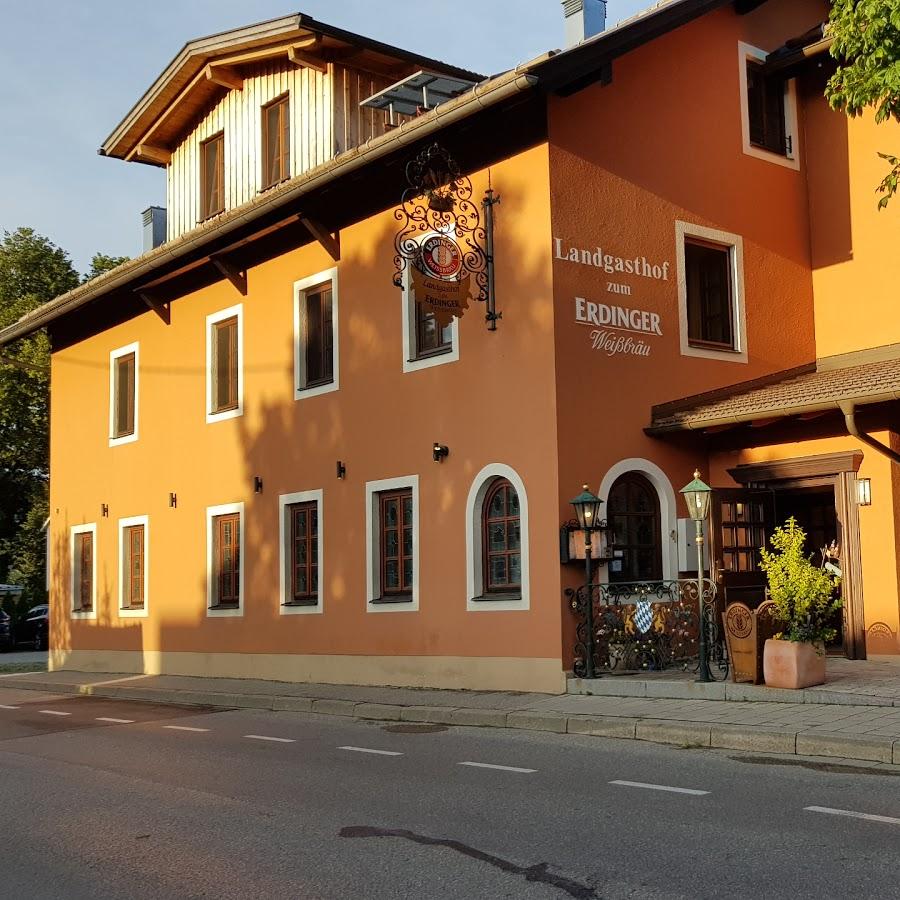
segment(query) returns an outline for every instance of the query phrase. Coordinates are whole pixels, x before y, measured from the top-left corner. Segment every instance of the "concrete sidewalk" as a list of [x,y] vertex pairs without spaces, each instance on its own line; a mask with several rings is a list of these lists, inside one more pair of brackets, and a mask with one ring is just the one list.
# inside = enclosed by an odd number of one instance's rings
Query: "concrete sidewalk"
[[312,684],[173,676],[111,675],[64,671],[0,677],[0,687],[112,698],[228,708],[258,708],[391,721],[525,729],[640,740],[669,744],[852,759],[900,766],[900,706],[840,703],[746,702],[686,698],[527,694],[511,692],[481,692]]

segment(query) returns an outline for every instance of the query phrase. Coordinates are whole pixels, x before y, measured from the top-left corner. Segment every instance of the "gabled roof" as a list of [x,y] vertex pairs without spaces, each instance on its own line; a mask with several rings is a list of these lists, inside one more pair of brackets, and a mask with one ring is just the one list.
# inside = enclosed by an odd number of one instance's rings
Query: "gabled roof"
[[815,363],[780,372],[764,378],[653,407],[651,424],[647,431],[652,434],[705,429],[834,410],[844,401],[859,406],[900,400],[900,343],[859,352],[821,359]]
[[326,66],[328,62],[345,62],[393,78],[399,78],[420,68],[456,76],[472,83],[484,80],[481,75],[320,22],[302,13],[287,16],[189,41],[102,144],[99,152],[103,155],[161,165],[165,163],[165,153],[180,136],[185,126],[229,86],[237,86],[240,67],[283,57],[299,65]]

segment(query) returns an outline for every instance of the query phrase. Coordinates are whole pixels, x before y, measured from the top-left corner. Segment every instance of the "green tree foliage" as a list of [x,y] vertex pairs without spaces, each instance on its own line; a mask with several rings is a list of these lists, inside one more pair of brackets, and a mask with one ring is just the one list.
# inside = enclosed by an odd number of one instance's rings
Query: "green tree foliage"
[[91,268],[85,276],[85,281],[89,281],[104,273],[109,271],[128,261],[130,257],[124,256],[111,256],[97,252],[93,257],[91,261]]
[[776,603],[777,616],[785,630],[777,636],[784,640],[802,642],[828,642],[834,639],[836,631],[831,624],[836,613],[841,607],[841,600],[835,589],[840,582],[823,569],[815,566],[803,552],[806,536],[792,516],[785,524],[775,529],[770,539],[773,551],[761,548],[761,568],[767,577],[770,598]]
[[[870,106],[875,110],[875,122],[880,123],[892,120],[900,123],[900,0],[834,0],[829,21],[829,33],[833,38],[831,53],[839,61],[839,67],[827,84],[826,97],[833,108],[855,118]],[[881,196],[878,206],[883,210],[897,191],[900,180],[900,157],[886,153],[878,153],[892,167],[877,188]]]
[[[35,572],[43,564],[27,558],[34,548],[28,544],[36,539],[32,532],[35,521],[39,532],[46,513],[46,496],[48,461],[48,421],[49,345],[45,333],[39,333],[0,349],[0,582],[10,582],[13,568],[19,576]],[[13,232],[5,232],[0,244],[0,327],[5,327],[33,309],[76,286],[80,280],[67,253],[30,228],[20,228]],[[43,587],[42,572],[25,586],[35,590],[34,599],[39,598]],[[37,552],[42,553],[43,539],[37,544]]]

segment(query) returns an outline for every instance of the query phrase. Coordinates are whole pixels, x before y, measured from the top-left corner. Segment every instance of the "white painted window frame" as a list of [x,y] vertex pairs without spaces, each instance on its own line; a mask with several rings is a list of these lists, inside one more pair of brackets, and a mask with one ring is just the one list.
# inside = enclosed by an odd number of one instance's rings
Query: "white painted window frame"
[[[338,267],[333,267],[294,282],[293,298],[294,399],[299,400],[331,393],[339,390],[340,363],[339,346],[339,306]],[[330,383],[309,387],[302,386],[305,379],[305,343],[306,329],[305,302],[306,293],[327,282],[331,282],[332,300],[333,379]]]
[[[367,611],[373,613],[387,613],[418,612],[420,599],[419,536],[420,523],[419,484],[418,474],[367,482],[365,486],[366,519],[367,581]],[[411,488],[413,507],[413,574],[412,597],[411,602],[377,603],[381,596],[380,547],[381,530],[380,525],[380,492]]]
[[[138,440],[139,420],[139,380],[140,376],[139,355],[139,342],[134,342],[114,350],[110,352],[109,373],[109,446],[112,447],[134,442]],[[134,429],[131,434],[116,438],[115,433],[116,398],[116,361],[120,358],[134,352]]]
[[[421,358],[416,358],[416,309],[413,294],[412,280],[410,268],[412,263],[407,260],[402,277],[401,307],[402,319],[402,328],[403,372],[408,373],[457,362],[460,354],[459,333],[459,319],[454,317],[451,324],[451,351]],[[416,242],[420,244],[430,237],[439,235],[439,232],[431,231],[416,238]],[[451,226],[446,233],[455,237],[455,230]]]
[[[279,611],[281,615],[307,615],[324,614],[324,550],[323,489],[317,489],[280,495],[278,499],[279,507]],[[291,535],[288,513],[288,508],[296,503],[316,503],[317,519],[317,535],[318,601],[315,606],[292,606],[287,604],[291,580],[289,568],[292,560]]]
[[[243,415],[244,375],[243,307],[243,303],[212,313],[206,317],[206,423],[209,424],[238,417]],[[214,325],[233,316],[237,316],[238,378],[238,405],[236,409],[213,413],[214,379],[212,368],[212,364],[214,352],[213,336],[213,329]]]
[[766,51],[744,42],[738,42],[738,52],[742,137],[743,154],[791,169],[800,171],[800,133],[798,125],[796,83],[794,79],[786,80],[784,98],[785,132],[791,139],[791,152],[785,156],[751,144],[750,137],[747,67],[747,61],[765,62],[767,55]]
[[[604,475],[596,495],[604,502],[600,513],[605,519],[608,514],[608,503],[610,490],[619,477],[630,472],[638,472],[646,477],[656,490],[660,506],[660,533],[663,580],[674,580],[678,578],[677,518],[678,508],[675,490],[666,474],[656,463],[644,458],[626,458],[614,464]],[[601,568],[600,582],[608,583],[608,564],[603,564]]]
[[[206,547],[207,551],[206,568],[207,594],[206,613],[208,617],[242,617],[244,612],[246,559],[245,550],[245,526],[244,503],[239,502],[206,507]],[[240,560],[239,583],[239,602],[237,608],[213,608],[216,601],[216,588],[213,576],[214,542],[213,520],[218,516],[239,513],[240,533],[239,546]]]
[[[680,350],[682,356],[696,357],[744,364],[748,363],[743,253],[743,241],[740,235],[676,220],[676,257],[679,312]],[[732,316],[735,344],[735,349],[716,349],[690,345],[689,334],[687,288],[687,271],[685,255],[685,242],[692,237],[721,246],[729,251],[732,286]]]
[[[475,477],[470,487],[466,505],[466,553],[467,565],[466,608],[468,612],[525,611],[530,609],[529,521],[528,502],[524,482],[515,470],[503,463],[492,463],[485,466]],[[499,477],[508,480],[517,493],[519,501],[520,523],[521,588],[519,599],[492,599],[485,593],[484,578],[484,534],[483,523],[484,501],[491,486]]]
[[[144,515],[129,517],[118,519],[118,567],[119,571],[118,588],[118,613],[120,618],[147,618],[149,611],[149,580],[150,558],[150,536],[149,517]],[[143,564],[143,589],[144,605],[142,609],[129,609],[124,607],[125,591],[125,550],[124,535],[127,527],[142,525],[144,529]]]
[[[70,528],[70,539],[69,556],[71,567],[69,591],[69,608],[71,619],[97,620],[97,526],[95,522],[76,525]],[[92,607],[90,611],[83,611],[75,609],[77,574],[80,568],[76,559],[75,539],[77,534],[90,533],[92,537]]]

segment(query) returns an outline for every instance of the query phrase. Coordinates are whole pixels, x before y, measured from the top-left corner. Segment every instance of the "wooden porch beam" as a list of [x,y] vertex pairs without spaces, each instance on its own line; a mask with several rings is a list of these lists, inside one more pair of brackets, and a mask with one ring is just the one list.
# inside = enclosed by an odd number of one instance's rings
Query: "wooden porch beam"
[[246,296],[248,291],[247,276],[246,272],[240,270],[226,259],[219,256],[213,256],[209,259],[215,267],[223,276],[229,280],[242,296]]
[[223,65],[208,64],[205,68],[205,76],[208,81],[227,88],[238,90],[242,90],[244,85],[244,79],[234,68]]
[[321,245],[332,258],[336,262],[340,260],[341,253],[340,248],[340,233],[331,234],[323,224],[317,221],[302,215],[298,217],[300,222]]
[[143,302],[161,318],[166,325],[171,325],[171,312],[169,303],[161,303],[144,290],[137,289],[136,292]]

